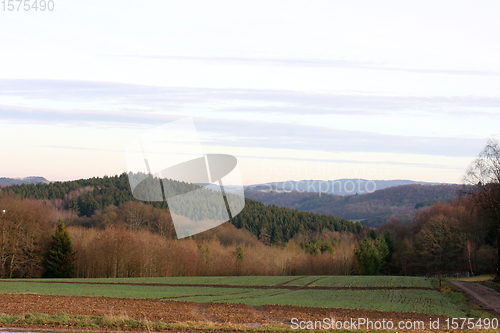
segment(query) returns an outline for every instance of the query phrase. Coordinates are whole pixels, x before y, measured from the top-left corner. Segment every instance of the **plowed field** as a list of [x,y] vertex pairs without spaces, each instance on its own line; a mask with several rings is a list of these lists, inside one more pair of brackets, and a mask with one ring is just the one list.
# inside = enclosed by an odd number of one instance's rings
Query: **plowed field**
[[[38,313],[53,315],[64,313],[69,315],[144,320],[151,322],[236,324],[245,325],[249,328],[257,328],[266,323],[290,326],[301,321],[304,327],[313,322],[341,322],[354,323],[354,328],[367,329],[367,327],[357,327],[360,318],[373,322],[392,322],[394,331],[402,331],[398,326],[402,323],[404,328],[419,323],[420,328],[412,331],[436,331],[437,327],[430,328],[430,320],[434,323],[439,319],[439,330],[446,330],[446,317],[462,318],[467,316],[466,312],[433,287],[427,279],[399,277],[204,277],[182,278],[80,279],[34,280],[0,280],[0,313],[11,315]],[[121,325],[120,329],[131,329]]]
[[[247,324],[253,328],[264,323],[282,323],[290,325],[292,317],[307,321],[322,320],[326,318],[333,318],[337,320],[348,320],[362,318],[368,318],[373,321],[378,320],[391,320],[396,323],[400,321],[423,321],[427,324],[431,317],[435,320],[439,316],[394,312],[388,312],[364,310],[338,309],[272,305],[252,306],[241,304],[199,303],[155,300],[149,299],[113,298],[105,297],[80,297],[26,294],[0,294],[0,312],[12,315],[23,313],[34,313],[57,314],[63,312],[73,315],[82,315],[97,316],[101,315],[124,316],[138,320],[147,319],[152,321],[181,322],[185,321]],[[442,322],[445,317],[440,317]]]

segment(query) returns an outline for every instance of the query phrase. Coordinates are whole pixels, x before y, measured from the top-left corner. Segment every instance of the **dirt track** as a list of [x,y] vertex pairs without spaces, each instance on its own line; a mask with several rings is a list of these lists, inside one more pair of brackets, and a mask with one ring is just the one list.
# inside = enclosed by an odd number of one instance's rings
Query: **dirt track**
[[[268,305],[262,306],[249,306],[241,304],[199,303],[166,301],[150,299],[111,298],[97,297],[79,297],[26,294],[0,294],[0,313],[10,314],[33,313],[57,314],[64,312],[73,315],[87,315],[94,316],[105,315],[118,316],[123,315],[137,320],[146,319],[153,321],[176,322],[192,321],[201,322],[230,323],[247,324],[253,326],[264,323],[282,323],[290,325],[292,317],[301,320],[323,320],[323,318],[333,318],[337,320],[347,320],[361,318],[368,318],[373,321],[382,319],[391,320],[395,323],[408,320],[420,320],[428,323],[431,315],[379,311],[340,309],[329,309],[305,307]],[[434,321],[439,316],[432,316]],[[442,323],[444,318],[440,317]]]
[[500,315],[500,293],[493,289],[476,282],[452,281],[448,281],[461,290],[473,301],[477,304],[486,309],[494,312]]

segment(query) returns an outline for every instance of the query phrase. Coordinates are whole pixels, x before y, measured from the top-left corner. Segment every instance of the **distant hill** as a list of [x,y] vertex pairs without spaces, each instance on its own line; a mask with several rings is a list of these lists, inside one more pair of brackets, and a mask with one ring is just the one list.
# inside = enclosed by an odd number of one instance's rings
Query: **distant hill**
[[4,187],[5,186],[15,185],[26,184],[35,184],[42,183],[46,184],[50,183],[48,180],[43,177],[33,176],[29,177],[22,178],[12,178],[0,177],[0,186]]
[[369,193],[390,187],[405,185],[413,185],[417,184],[424,185],[443,185],[446,183],[440,183],[420,182],[409,180],[378,180],[356,179],[338,179],[336,180],[304,180],[296,181],[274,182],[247,186],[246,189],[251,190],[271,191],[282,192],[298,191],[301,192],[317,192],[341,195],[349,195]]
[[296,209],[302,211],[332,215],[351,220],[363,220],[360,222],[373,227],[377,227],[388,221],[393,214],[403,214],[412,213],[417,208],[426,206],[428,202],[450,200],[457,195],[462,185],[430,185],[412,184],[388,187],[371,193],[344,196],[332,194],[294,191],[290,192],[262,190],[245,190],[246,197],[263,203],[267,205],[274,205]]

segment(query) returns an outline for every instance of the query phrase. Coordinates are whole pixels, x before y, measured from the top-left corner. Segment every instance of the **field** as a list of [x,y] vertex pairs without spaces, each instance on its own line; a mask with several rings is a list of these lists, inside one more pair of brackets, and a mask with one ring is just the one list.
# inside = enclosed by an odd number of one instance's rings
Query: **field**
[[[83,279],[29,279],[21,281],[40,282],[76,282],[88,283],[92,282],[99,283],[121,283],[144,284],[162,284],[217,285],[258,286],[304,286],[351,287],[407,287],[432,288],[432,285],[428,279],[419,277],[393,276],[291,276],[210,276],[206,277],[177,277],[145,278],[105,278]],[[11,280],[0,280],[1,281],[13,281]]]
[[338,321],[347,321],[358,318],[364,318],[374,321],[388,320],[395,322],[413,323],[417,322],[429,324],[429,320],[441,319],[440,329],[444,330],[445,317],[476,317],[491,316],[456,299],[464,296],[457,293],[450,298],[450,288],[436,289],[436,281],[415,277],[371,276],[249,276],[245,277],[184,277],[150,278],[0,280],[0,326],[54,327],[107,328],[125,330],[136,329],[140,330],[261,331],[291,331],[291,319],[318,321],[328,318]]
[[408,312],[455,317],[465,317],[465,312],[452,303],[441,293],[433,288],[430,282],[426,278],[406,277],[316,276],[297,277],[269,276],[260,277],[187,277],[108,279],[17,280],[3,280],[0,284],[0,293],[29,293],[65,296],[91,296],[145,299],[157,299],[173,301],[184,301],[200,303],[238,303],[255,306],[268,305],[288,305],[327,308],[360,309],[401,312]]

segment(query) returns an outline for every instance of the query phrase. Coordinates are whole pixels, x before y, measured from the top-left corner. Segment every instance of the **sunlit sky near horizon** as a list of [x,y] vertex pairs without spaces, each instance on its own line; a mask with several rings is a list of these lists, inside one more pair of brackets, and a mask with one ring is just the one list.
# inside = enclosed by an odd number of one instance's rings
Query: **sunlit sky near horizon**
[[205,153],[222,153],[236,155],[245,185],[285,180],[358,178],[375,179],[407,179],[421,181],[457,183],[489,138],[500,137],[500,2],[430,1],[250,1],[70,1],[53,0],[54,11],[11,11],[0,8],[0,177],[42,176],[50,180],[67,180],[119,174],[126,171],[124,150],[134,138],[157,126],[188,116],[193,117]]

